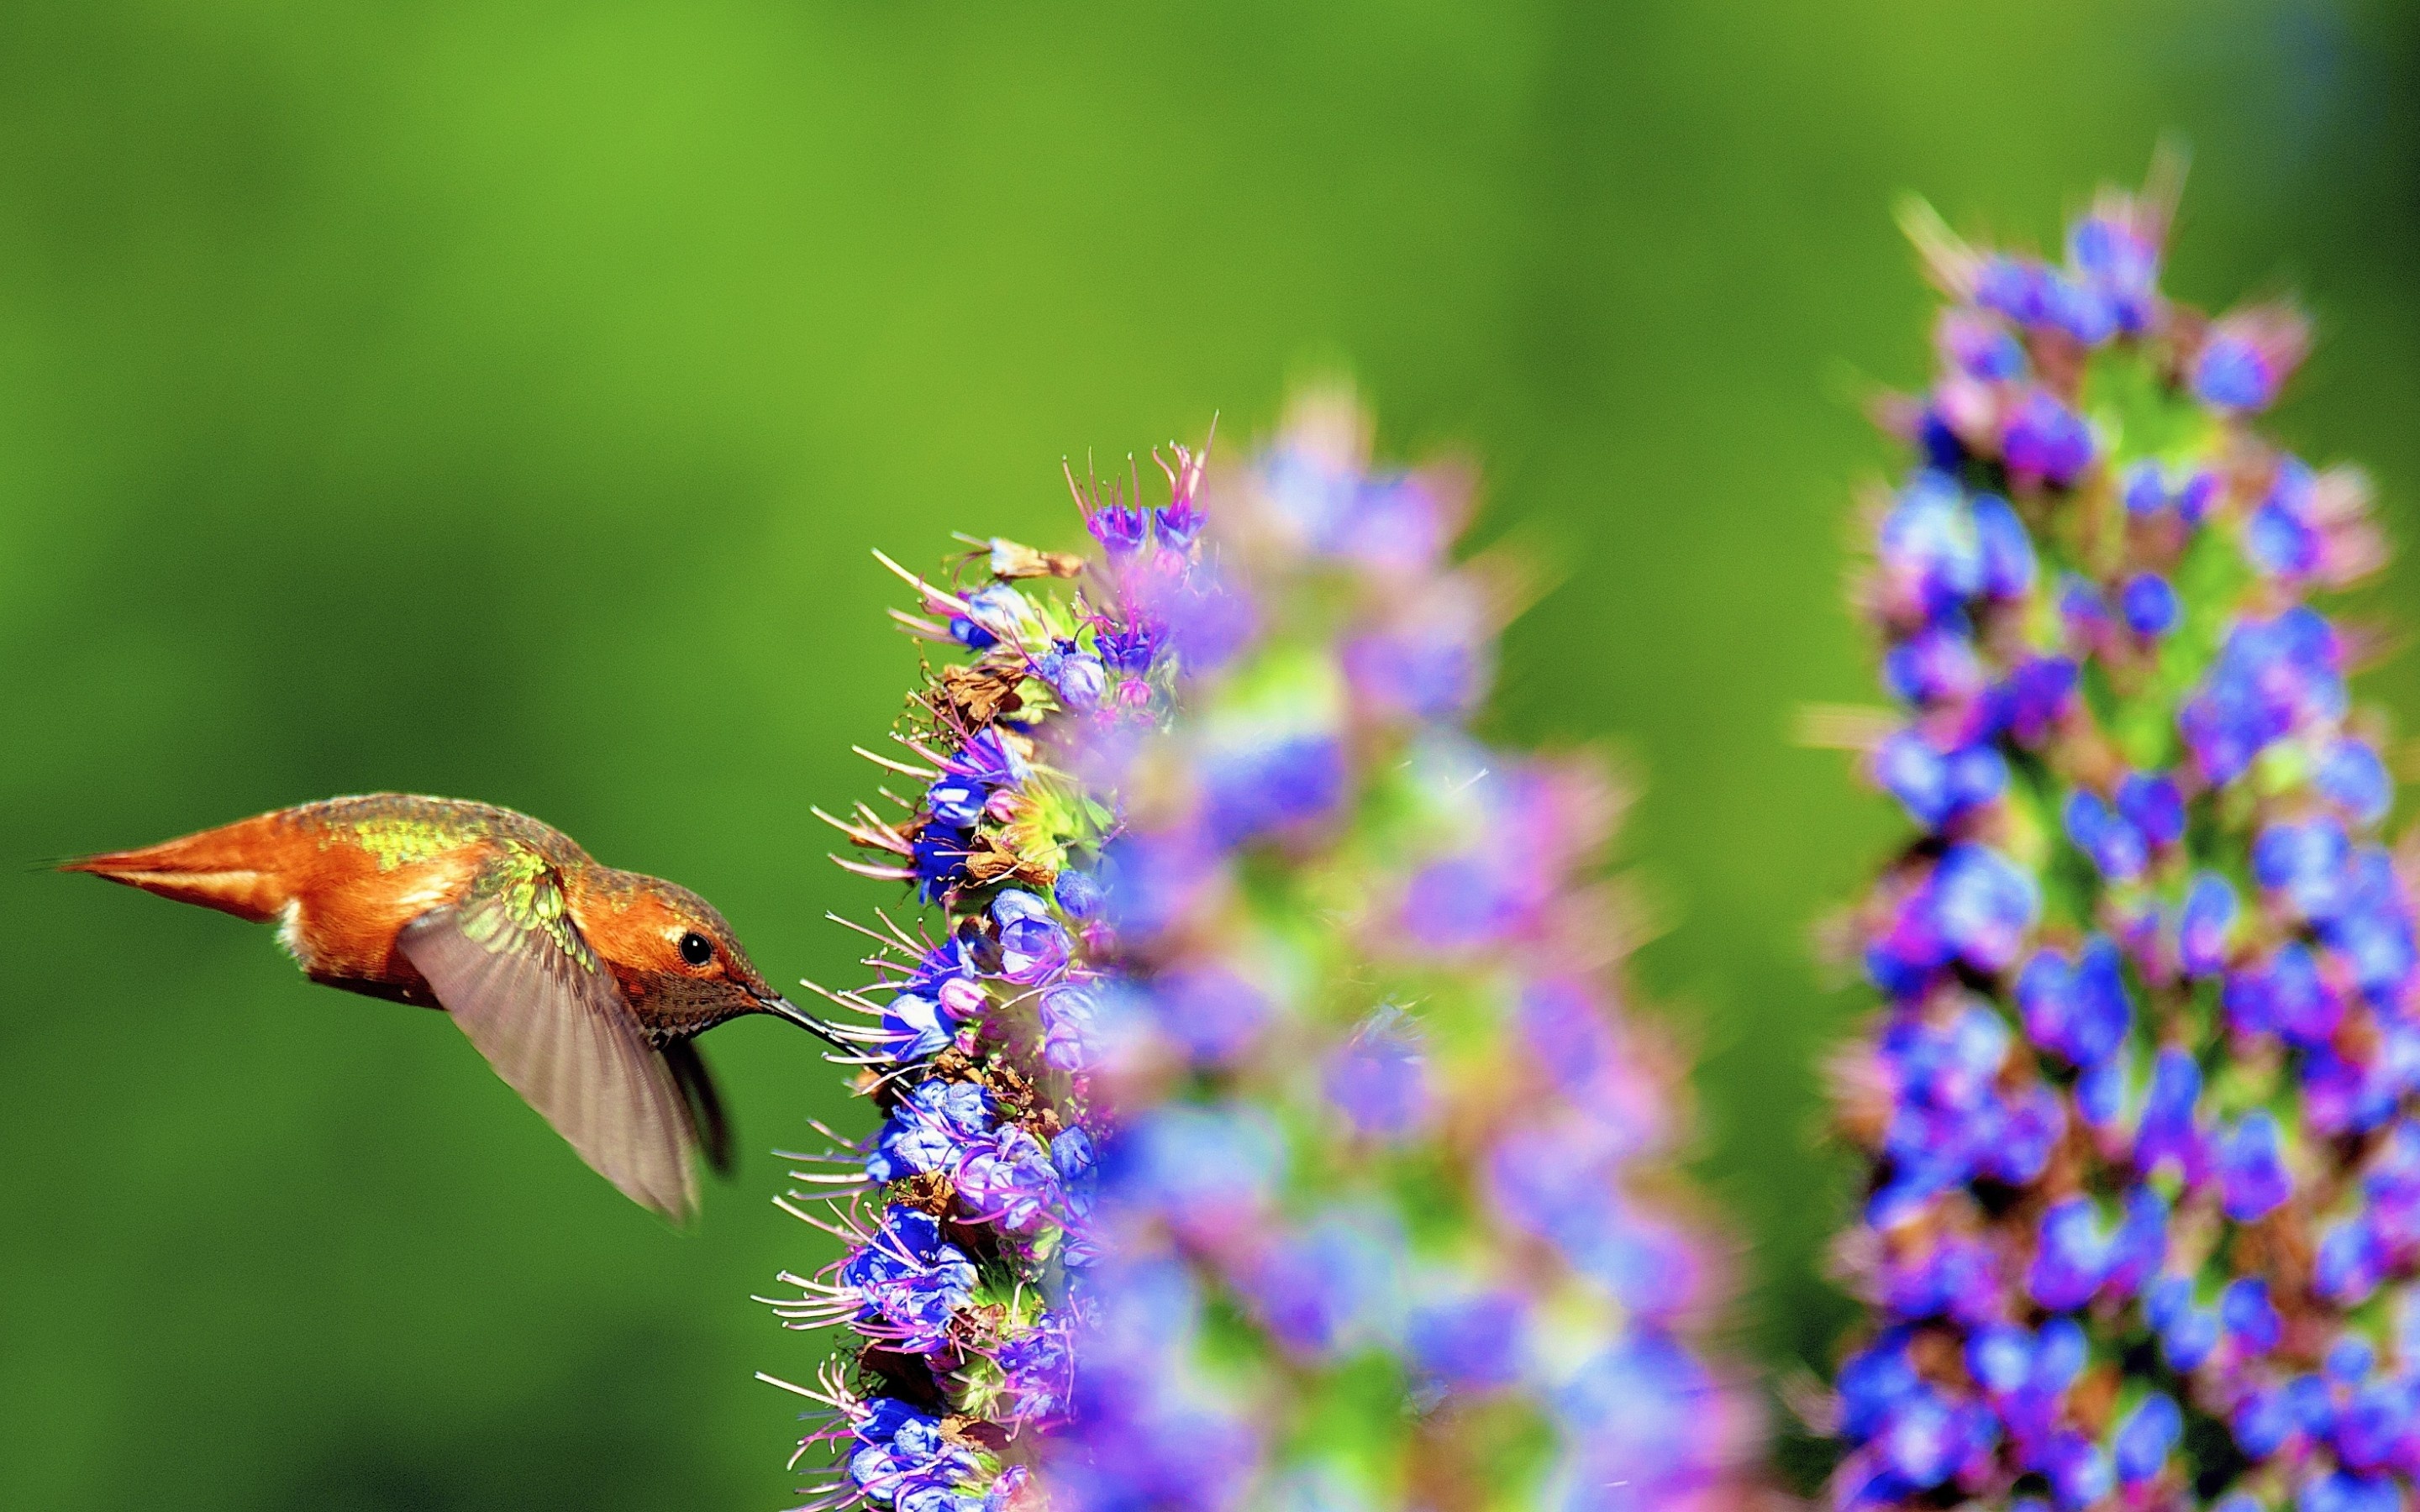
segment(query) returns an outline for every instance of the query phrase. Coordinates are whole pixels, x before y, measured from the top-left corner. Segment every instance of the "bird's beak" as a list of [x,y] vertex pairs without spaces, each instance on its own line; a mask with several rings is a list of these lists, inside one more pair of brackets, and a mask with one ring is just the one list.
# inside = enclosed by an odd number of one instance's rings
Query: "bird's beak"
[[836,1048],[849,1048],[835,1038],[824,1023],[781,995],[776,995],[757,997],[764,1011],[773,1014],[808,1030]]

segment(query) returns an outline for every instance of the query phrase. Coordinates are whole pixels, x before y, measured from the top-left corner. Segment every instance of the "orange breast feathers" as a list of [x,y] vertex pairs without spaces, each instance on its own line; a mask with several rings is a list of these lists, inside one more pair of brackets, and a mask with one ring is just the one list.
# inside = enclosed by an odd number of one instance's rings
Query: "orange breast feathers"
[[427,1001],[425,980],[395,947],[399,930],[430,909],[458,900],[494,842],[476,839],[427,858],[390,866],[340,828],[303,823],[279,811],[141,849],[98,856],[69,863],[65,870],[88,872],[171,899],[208,907],[256,922],[277,921],[281,939],[312,978],[338,985],[360,983],[395,989],[414,1001]]

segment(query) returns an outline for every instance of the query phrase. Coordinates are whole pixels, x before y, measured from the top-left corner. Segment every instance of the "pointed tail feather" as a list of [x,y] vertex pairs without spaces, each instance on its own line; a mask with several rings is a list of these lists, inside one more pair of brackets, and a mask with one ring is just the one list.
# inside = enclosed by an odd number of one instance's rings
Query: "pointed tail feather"
[[271,823],[277,816],[266,815],[143,848],[93,855],[58,863],[58,871],[91,874],[177,901],[211,908],[256,922],[275,918],[292,899],[292,889],[283,872]]

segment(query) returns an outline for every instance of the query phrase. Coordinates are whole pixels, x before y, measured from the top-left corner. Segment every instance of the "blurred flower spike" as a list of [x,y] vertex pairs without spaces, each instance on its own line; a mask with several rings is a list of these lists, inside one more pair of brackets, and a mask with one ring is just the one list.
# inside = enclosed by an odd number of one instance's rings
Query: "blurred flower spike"
[[952,656],[926,676],[880,765],[906,783],[892,810],[828,816],[861,853],[842,865],[902,890],[923,916],[875,913],[865,984],[825,994],[879,1129],[801,1165],[784,1206],[844,1242],[843,1258],[769,1300],[788,1325],[852,1335],[799,1392],[816,1404],[800,1454],[828,1464],[805,1505],[949,1512],[996,1508],[1419,1508],[1706,1509],[1744,1505],[1760,1423],[1697,1343],[1722,1287],[1712,1251],[1675,1202],[1676,1057],[1619,1011],[1626,924],[1597,872],[1621,801],[1594,764],[1488,750],[1467,733],[1517,582],[1503,566],[1450,560],[1470,491],[1452,470],[1376,471],[1357,406],[1332,392],[1304,399],[1277,444],[1227,475],[1181,447],[1164,460],[1168,503],[1070,479],[1094,550],[1081,558],[984,540],[938,583],[901,570],[918,599],[900,623]]
[[1909,226],[1947,300],[1932,388],[1889,412],[1917,458],[1899,490],[1870,510],[1873,559],[1858,601],[1878,633],[1900,722],[1869,747],[1869,770],[1917,828],[1864,904],[1857,936],[1883,1010],[1840,1068],[1843,1128],[1871,1161],[1862,1221],[1841,1239],[1838,1258],[1870,1316],[1839,1368],[1833,1412],[1845,1452],[1830,1489],[1836,1507],[2179,1508],[2350,1512],[2406,1507],[2420,1466],[2420,1321],[2407,1287],[2420,1257],[2420,1067],[2411,862],[2381,839],[2393,794],[2377,721],[2350,707],[2345,682],[2363,642],[2305,601],[2370,573],[2383,557],[2357,474],[2311,469],[2254,428],[2304,354],[2304,324],[2289,308],[2262,304],[2211,320],[2157,292],[2175,177],[2162,168],[2143,194],[2104,192],[2071,231],[2063,264],[1968,248],[1922,209]]

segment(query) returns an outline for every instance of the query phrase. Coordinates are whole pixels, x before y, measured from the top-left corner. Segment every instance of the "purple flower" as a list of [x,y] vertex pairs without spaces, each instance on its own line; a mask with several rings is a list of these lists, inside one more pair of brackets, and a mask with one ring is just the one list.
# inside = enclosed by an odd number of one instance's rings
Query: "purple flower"
[[1099,996],[1095,989],[1082,984],[1063,984],[1049,988],[1040,995],[1038,1012],[1043,1033],[1043,1057],[1051,1065],[1066,1071],[1086,1071],[1097,1062],[1104,1049]]
[[2260,1354],[2274,1349],[2282,1336],[2282,1320],[2271,1301],[2267,1281],[2260,1277],[2242,1277],[2229,1283],[2221,1297],[2220,1315],[2226,1331],[2246,1353]]
[[2052,1206],[2041,1216],[2035,1259],[2026,1280],[2026,1290],[2038,1304],[2056,1312],[2080,1307],[2100,1288],[2107,1268],[2109,1244],[2089,1201],[2074,1197]]
[[2161,304],[2157,287],[2162,252],[2157,239],[2124,219],[2097,214],[2079,221],[2071,231],[2067,241],[2070,265],[2104,302],[2116,332],[2137,336],[2149,330]]
[[2140,1401],[2118,1429],[2113,1458],[2118,1480],[2131,1486],[2149,1479],[2161,1471],[2182,1434],[2182,1414],[2173,1397],[2156,1392]]
[[1274,1010],[1265,993],[1224,967],[1198,967],[1167,972],[1154,984],[1151,995],[1153,1011],[1163,1036],[1186,1051],[1192,1061],[1206,1068],[1230,1065],[1252,1049],[1270,1022]]
[[2104,936],[2089,938],[2073,964],[2054,952],[2037,953],[2022,973],[2015,992],[2028,1035],[2037,1042],[2062,1055],[2079,1068],[2099,1064],[2117,1050],[2131,1027],[2132,1009],[2124,983],[2120,953]]
[[2128,626],[2140,636],[2154,637],[2163,636],[2177,625],[2180,614],[2180,605],[2177,594],[2165,579],[2156,574],[2145,573],[2129,579],[2120,593],[2120,612]]
[[1012,1404],[1007,1415],[1021,1423],[1047,1422],[1063,1416],[1068,1409],[1074,1382],[1075,1358],[1070,1336],[1070,1326],[1063,1319],[1054,1316],[1005,1340],[996,1350],[993,1357],[1003,1376],[1002,1391]]
[[1003,889],[993,901],[991,913],[999,927],[1000,976],[1010,982],[1029,986],[1051,980],[1063,970],[1069,958],[1070,942],[1065,932],[1051,916],[1048,904],[1036,895],[1018,888]]
[[2035,475],[2056,487],[2072,485],[2095,460],[2096,446],[2092,433],[2082,418],[2045,391],[2036,389],[2028,392],[2009,420],[2002,439],[2007,464],[2013,471]]
[[969,1215],[1013,1234],[1030,1232],[1050,1212],[1061,1197],[1058,1171],[1049,1154],[1033,1135],[1020,1128],[1006,1128],[968,1147],[954,1174],[960,1201]]
[[1431,1116],[1433,1100],[1427,1063],[1412,1026],[1401,1011],[1388,1006],[1372,1016],[1329,1057],[1323,1079],[1326,1097],[1361,1135],[1381,1140],[1400,1140],[1422,1130]]
[[2148,845],[2142,831],[2090,790],[2079,789],[2071,794],[2064,810],[2065,828],[2071,841],[2112,881],[2132,881],[2140,876],[2148,860]]
[[1467,714],[1484,694],[1490,671],[1489,662],[1469,627],[1450,617],[1419,619],[1403,627],[1365,634],[1347,641],[1341,657],[1348,682],[1362,702],[1393,717],[1424,720],[1450,719]]
[[2160,774],[2134,772],[2120,779],[2116,795],[2117,809],[2152,848],[2161,849],[2173,845],[2183,837],[2186,815],[2180,792],[2173,779]]
[[1403,1244],[1400,1234],[1370,1231],[1366,1226],[1333,1216],[1303,1232],[1281,1237],[1260,1256],[1246,1286],[1264,1324],[1288,1350],[1305,1358],[1325,1355],[1357,1342],[1363,1332],[1386,1319],[1395,1308],[1396,1257]]
[[1342,748],[1333,737],[1320,734],[1290,736],[1232,748],[1214,754],[1202,764],[1203,823],[1208,832],[1221,846],[1233,846],[1259,836],[1322,818],[1333,810],[1344,795],[1345,771]]
[[2265,1109],[2257,1109],[2242,1118],[2219,1143],[2215,1162],[2224,1191],[2226,1216],[2237,1223],[2247,1223],[2261,1217],[2282,1205],[2292,1193],[2292,1180],[2284,1165],[2280,1133],[2275,1118]]
[[2224,968],[2229,938],[2240,908],[2233,887],[2222,876],[2207,872],[2195,876],[2180,916],[2179,935],[2180,957],[2187,973],[2198,976],[2215,975]]
[[1923,707],[1972,700],[1982,690],[1986,681],[1983,668],[1966,638],[1946,628],[1925,631],[1895,646],[1885,655],[1885,676],[1893,692],[1904,701]]
[[2227,409],[2258,409],[2267,408],[2273,400],[2284,377],[2249,336],[2218,332],[2205,345],[2194,366],[2192,381],[2195,393],[2210,405]]
[[1514,1290],[1499,1290],[1434,1302],[1411,1313],[1405,1329],[1408,1355],[1420,1370],[1459,1391],[1483,1391],[1510,1384],[1519,1377],[1527,1364],[1529,1306],[1527,1297]]
[[2393,782],[2378,754],[2364,741],[2343,737],[2331,746],[2313,775],[2314,785],[2353,823],[2364,826],[2377,825],[2386,817],[2393,801]]
[[1145,536],[1150,511],[1141,507],[1123,506],[1114,503],[1093,509],[1086,518],[1087,531],[1114,559],[1131,554],[1140,548]]
[[2197,1175],[2202,1167],[2202,1143],[2195,1110],[2203,1086],[2200,1068],[2191,1054],[2176,1046],[2164,1047],[2154,1058],[2152,1074],[2133,1149],[2136,1167],[2149,1172],[2164,1161],[2174,1161],[2189,1180]]
[[2018,663],[1993,690],[1997,717],[1993,723],[2007,730],[2020,745],[2030,747],[2040,744],[2066,717],[2073,705],[2078,674],[2075,663],[2062,656],[2034,656]]
[[944,1348],[951,1318],[966,1302],[977,1279],[974,1264],[955,1246],[940,1241],[937,1221],[921,1211],[895,1205],[890,1208],[871,1241],[848,1257],[840,1270],[840,1279],[863,1301],[865,1318],[879,1320],[877,1335],[905,1352],[923,1353]]
[[1877,781],[1905,806],[1911,816],[1929,825],[1939,826],[1956,815],[1993,801],[2004,792],[2009,778],[2006,761],[1988,745],[1970,745],[1944,753],[1914,726],[1893,732],[1876,750],[1873,766]]
[[1147,623],[1139,623],[1128,629],[1104,628],[1096,633],[1095,649],[1104,666],[1110,671],[1123,674],[1140,676],[1149,671],[1161,646],[1163,639],[1157,626]]

